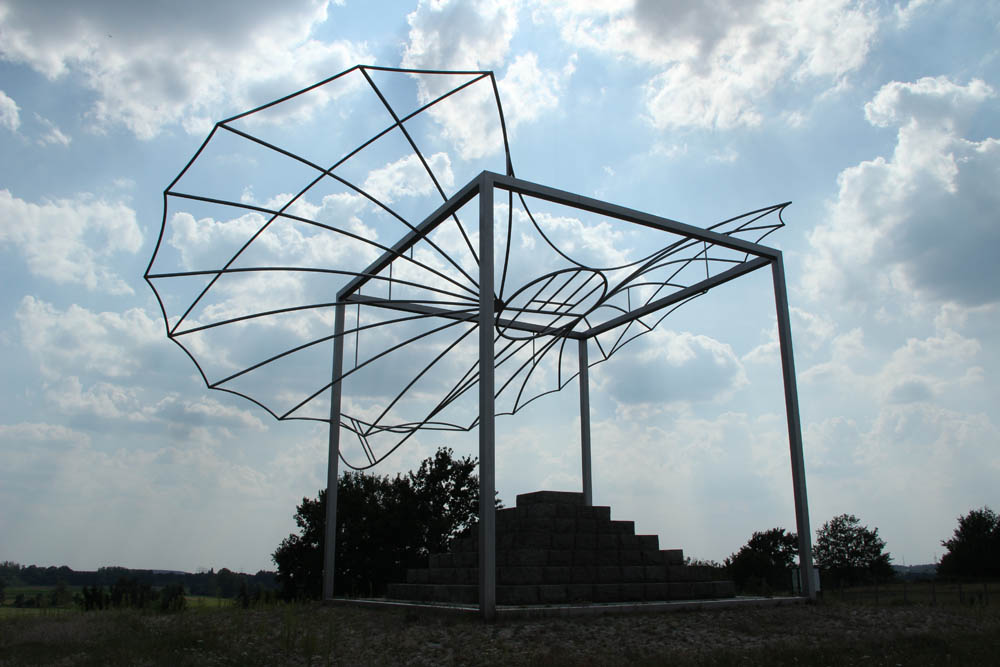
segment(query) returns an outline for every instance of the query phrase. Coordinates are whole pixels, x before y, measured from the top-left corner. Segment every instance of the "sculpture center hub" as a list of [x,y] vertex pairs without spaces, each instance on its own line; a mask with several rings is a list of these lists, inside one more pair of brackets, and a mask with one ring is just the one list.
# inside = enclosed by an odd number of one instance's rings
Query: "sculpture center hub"
[[529,282],[513,292],[496,312],[496,327],[499,334],[509,339],[520,340],[571,330],[589,314],[606,296],[608,287],[607,278],[599,271],[581,267],[575,267],[551,272]]

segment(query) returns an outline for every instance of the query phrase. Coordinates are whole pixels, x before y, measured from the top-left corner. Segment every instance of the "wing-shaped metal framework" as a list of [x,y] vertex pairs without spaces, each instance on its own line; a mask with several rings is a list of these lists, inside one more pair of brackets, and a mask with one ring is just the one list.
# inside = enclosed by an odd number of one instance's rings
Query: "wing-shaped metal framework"
[[[145,277],[157,296],[169,336],[192,359],[208,387],[245,397],[279,419],[330,422],[329,522],[335,526],[338,461],[358,470],[374,466],[423,430],[479,431],[481,494],[494,498],[494,417],[510,415],[579,378],[584,496],[591,503],[588,370],[655,328],[678,307],[720,285],[764,267],[772,267],[782,353],[800,552],[810,554],[804,471],[781,253],[759,243],[781,226],[786,203],[759,209],[702,228],[522,180],[514,175],[503,113],[493,72],[448,72],[357,66],[306,89],[218,123],[191,160],[165,191],[163,225]],[[480,604],[487,619],[495,613],[492,502],[481,502]],[[325,595],[332,598],[333,530],[328,530]],[[813,595],[810,559],[803,558],[804,592]],[[316,113],[332,103],[338,114]]]

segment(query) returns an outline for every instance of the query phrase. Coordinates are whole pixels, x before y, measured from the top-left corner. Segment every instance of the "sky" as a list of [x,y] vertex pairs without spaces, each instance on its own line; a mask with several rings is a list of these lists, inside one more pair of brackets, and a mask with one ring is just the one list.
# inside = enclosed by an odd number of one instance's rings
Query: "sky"
[[[88,569],[111,565],[164,569],[273,569],[270,554],[294,528],[294,506],[326,484],[327,431],[324,422],[277,421],[257,404],[207,387],[194,364],[168,337],[159,302],[143,278],[164,222],[164,193],[216,123],[358,65],[495,72],[516,175],[521,178],[703,227],[749,211],[789,201],[780,229],[765,240],[785,254],[812,529],[845,512],[878,529],[897,565],[934,562],[961,515],[985,505],[999,508],[1000,290],[1000,138],[1000,2],[733,1],[660,3],[649,0],[478,2],[431,1],[53,2],[0,1],[0,398],[0,560]],[[690,557],[722,561],[758,530],[795,525],[773,292],[765,269],[718,288],[669,315],[657,328],[590,371],[594,501]],[[496,422],[497,489],[508,507],[519,492],[580,489],[579,398],[575,382]],[[473,106],[442,111],[420,126],[428,158],[451,193],[482,168],[504,171],[503,152]],[[320,152],[339,130],[370,119],[346,89],[329,88],[250,127]],[[290,187],[292,172],[255,163],[235,144],[208,156],[179,185],[232,190],[232,199],[266,207]],[[219,247],[247,220],[170,209],[163,245],[187,269]],[[565,210],[539,212],[562,241],[599,262],[651,250],[645,241]],[[391,475],[412,469],[440,445],[474,457],[479,441],[472,432],[419,432],[372,470]],[[435,193],[407,187],[402,152],[369,155],[366,186],[418,214]],[[303,262],[343,257],[345,251],[289,232],[268,250]],[[399,363],[345,388],[346,409],[369,414]],[[333,190],[309,205],[364,227],[365,203]],[[328,308],[310,320],[274,327],[260,346],[331,331]],[[256,305],[247,286],[234,285],[216,305],[216,315]],[[225,368],[241,337],[193,347]],[[523,273],[543,265],[524,235],[511,254]],[[263,285],[281,306],[303,286],[277,277]],[[434,87],[412,80],[398,89],[427,99]]]

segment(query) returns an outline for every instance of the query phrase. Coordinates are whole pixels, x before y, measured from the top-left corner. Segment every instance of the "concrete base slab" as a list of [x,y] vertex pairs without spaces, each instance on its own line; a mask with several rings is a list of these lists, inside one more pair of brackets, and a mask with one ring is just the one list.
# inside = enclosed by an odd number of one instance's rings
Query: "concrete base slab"
[[[808,603],[808,599],[804,597],[774,597],[770,598],[743,596],[723,599],[632,602],[535,605],[497,605],[497,620],[550,617],[587,616],[610,614],[645,613],[666,613],[683,611],[728,609],[761,606],[775,606]],[[354,606],[364,608],[410,609],[424,613],[459,614],[480,614],[478,605],[413,602],[382,599],[348,598],[334,598],[323,602],[327,605],[340,606]]]

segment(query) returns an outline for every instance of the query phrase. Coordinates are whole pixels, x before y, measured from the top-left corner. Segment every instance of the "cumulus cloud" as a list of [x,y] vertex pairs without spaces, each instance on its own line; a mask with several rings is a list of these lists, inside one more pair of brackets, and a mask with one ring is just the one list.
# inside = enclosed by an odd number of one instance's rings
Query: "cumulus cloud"
[[57,145],[68,146],[71,142],[71,138],[60,130],[54,123],[36,113],[35,118],[43,127],[43,134],[38,138],[37,142],[41,145]]
[[746,371],[730,346],[708,336],[658,329],[644,336],[633,344],[643,348],[621,353],[622,358],[616,357],[607,363],[605,388],[616,401],[625,406],[664,405],[673,402],[697,402],[720,400],[747,383]]
[[1000,243],[1000,230],[994,222],[1000,204],[1000,192],[996,187],[996,175],[1000,166],[1000,140],[990,137],[977,142],[963,137],[969,116],[996,92],[978,79],[963,85],[941,76],[909,83],[893,82],[885,85],[865,108],[866,117],[873,125],[898,128],[896,145],[892,157],[877,157],[846,169],[838,176],[839,192],[824,222],[813,230],[809,238],[812,249],[802,284],[814,300],[834,292],[852,301],[901,296],[905,301],[954,302],[968,308],[997,302],[996,284],[1000,284],[1000,269],[993,252]]
[[0,90],[0,127],[4,127],[12,132],[16,132],[20,124],[19,108],[15,101],[4,93],[4,91]]
[[[426,195],[434,191],[434,184],[418,157],[414,154],[370,172],[362,188],[376,198],[386,203],[391,203],[399,197]],[[451,162],[446,153],[437,153],[426,158],[427,164],[443,188],[450,188],[454,186],[454,175],[451,168]]]
[[145,363],[139,351],[161,341],[163,334],[162,325],[151,318],[142,309],[134,308],[121,313],[113,312],[94,312],[74,304],[63,310],[32,296],[24,296],[15,314],[21,330],[22,343],[31,355],[39,360],[42,373],[51,380],[67,375],[96,374],[109,378],[120,378],[134,375]]
[[639,0],[635,2],[593,3],[562,2],[544,4],[561,27],[562,37],[572,45],[627,57],[658,69],[645,86],[645,107],[650,122],[659,129],[683,127],[728,128],[759,125],[764,117],[759,105],[779,87],[804,80],[837,81],[863,64],[878,28],[878,17],[862,3],[849,0],[793,2],[776,0],[663,3],[652,0]]
[[0,244],[12,245],[21,252],[31,273],[64,284],[79,284],[91,290],[99,290],[117,294],[130,294],[134,291],[120,276],[108,267],[108,259],[119,253],[136,253],[141,246],[142,236],[133,210],[121,202],[109,202],[86,194],[70,199],[61,199],[35,204],[15,197],[4,188],[0,193]]
[[[520,3],[495,1],[471,3],[452,1],[421,0],[415,10],[407,18],[410,26],[409,37],[402,59],[402,66],[412,68],[478,70],[489,69],[500,70],[507,61],[511,41],[516,31]],[[475,159],[492,154],[503,146],[492,87],[480,83],[462,95],[461,104],[447,104],[430,110],[432,117],[441,125],[444,136],[455,145],[463,159]],[[519,124],[535,120],[543,113],[557,106],[561,82],[559,72],[540,68],[535,53],[527,52],[517,55],[497,82],[502,98],[508,131],[513,131]],[[446,91],[447,81],[421,79],[419,83],[422,102],[427,102]],[[565,78],[573,74],[572,60],[561,74]]]
[[[249,0],[237,8],[223,3],[169,2],[122,3],[110,0],[82,4],[59,3],[58,9],[28,0],[11,0],[0,14],[0,59],[26,64],[54,81],[73,75],[97,95],[89,114],[99,128],[121,124],[141,138],[152,138],[167,124],[180,123],[191,132],[204,132],[216,115],[257,105],[359,63],[373,60],[365,47],[345,40],[326,43],[312,38],[313,30],[328,18],[327,0],[294,0],[277,4],[263,0]],[[322,95],[311,98],[318,103],[325,101]]]

